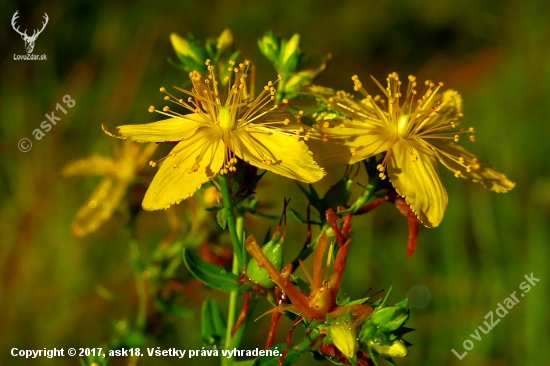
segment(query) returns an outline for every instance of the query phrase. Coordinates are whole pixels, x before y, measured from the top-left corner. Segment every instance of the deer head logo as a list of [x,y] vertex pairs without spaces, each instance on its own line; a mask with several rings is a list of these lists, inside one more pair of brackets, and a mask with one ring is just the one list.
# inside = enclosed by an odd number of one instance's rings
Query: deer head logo
[[27,35],[27,29],[23,32],[19,31],[19,26],[16,27],[16,20],[19,16],[18,15],[18,10],[13,16],[11,23],[14,30],[21,35],[25,43],[25,47],[28,54],[32,53],[35,45],[35,42],[38,36],[44,29],[47,24],[49,19],[45,12],[44,16],[45,21],[43,23],[42,29],[38,30],[34,30],[33,34],[30,36]]

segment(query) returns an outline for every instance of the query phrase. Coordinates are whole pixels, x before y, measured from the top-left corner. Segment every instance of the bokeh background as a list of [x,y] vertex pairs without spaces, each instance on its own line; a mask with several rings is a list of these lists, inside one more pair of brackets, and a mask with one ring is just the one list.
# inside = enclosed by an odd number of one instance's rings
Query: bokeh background
[[[312,55],[333,54],[332,64],[316,83],[351,90],[351,74],[383,76],[395,70],[403,76],[413,73],[420,79],[430,78],[460,91],[464,99],[465,126],[475,125],[478,140],[467,147],[517,182],[516,189],[502,196],[442,172],[451,199],[443,224],[434,230],[421,229],[418,249],[412,260],[405,257],[407,222],[390,204],[355,220],[356,236],[342,287],[352,296],[360,296],[369,286],[376,290],[393,286],[395,302],[405,297],[413,286],[426,286],[431,296],[427,307],[413,309],[410,325],[418,330],[407,337],[414,345],[399,365],[538,365],[550,362],[550,330],[548,261],[550,257],[550,123],[550,61],[550,9],[546,0],[358,1],[219,1],[107,2],[62,0],[34,2],[1,1],[0,6],[0,233],[0,365],[78,365],[76,358],[26,360],[9,356],[10,348],[97,347],[110,343],[126,319],[130,328],[135,322],[139,306],[133,258],[124,227],[127,217],[120,212],[97,232],[83,239],[73,238],[70,225],[75,213],[97,184],[97,178],[63,179],[59,171],[70,161],[98,152],[109,155],[115,143],[102,132],[100,126],[154,121],[156,117],[146,112],[148,105],[161,103],[158,86],[184,82],[185,74],[169,65],[166,57],[176,58],[169,42],[169,33],[193,34],[199,39],[218,36],[224,28],[232,28],[237,47],[257,64],[257,78],[261,83],[273,78],[272,66],[260,54],[255,43],[268,29],[286,37],[300,32],[303,50]],[[227,302],[227,296],[200,288],[174,298],[180,310],[158,318],[145,334],[144,347],[200,348],[199,300],[206,295]],[[525,274],[532,274],[541,280],[490,333],[482,338],[461,362],[450,351],[464,352],[462,344],[484,320],[484,316],[519,287]],[[170,231],[165,212],[140,213],[138,243],[141,262],[149,264],[158,245]],[[266,212],[277,214],[283,196],[292,198],[292,207],[303,212],[305,201],[293,184],[268,175],[258,190],[259,199],[267,200]],[[45,11],[50,23],[37,39],[34,54],[47,54],[47,61],[15,61],[13,54],[25,54],[23,42],[10,26],[10,18],[19,9],[22,28],[37,28]],[[31,134],[67,93],[78,103],[41,141],[35,141]],[[138,365],[217,364],[217,360],[197,359],[141,358]],[[261,347],[265,338],[267,320],[252,325],[242,348]],[[304,239],[304,227],[290,220],[292,236],[285,254],[292,258]],[[174,211],[182,222],[175,234],[180,241],[189,235],[188,203]],[[247,223],[253,233],[261,236],[274,221],[256,220]],[[23,154],[16,145],[23,136],[33,140],[33,150]],[[316,187],[322,192],[340,176],[334,173]],[[281,343],[290,323],[283,321],[278,339]],[[303,355],[300,364],[314,365],[311,355]],[[116,359],[113,365],[132,364],[126,359]],[[189,274],[178,273],[184,283]]]

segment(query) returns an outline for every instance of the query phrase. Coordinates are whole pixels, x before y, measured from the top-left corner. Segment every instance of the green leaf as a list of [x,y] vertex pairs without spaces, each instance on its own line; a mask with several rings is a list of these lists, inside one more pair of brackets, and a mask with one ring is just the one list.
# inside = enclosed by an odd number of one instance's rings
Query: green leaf
[[216,215],[217,221],[221,228],[225,230],[225,229],[227,225],[227,221],[225,215],[225,211],[224,209],[220,209],[217,213]]
[[201,330],[203,343],[207,346],[219,346],[223,341],[226,331],[226,323],[218,303],[212,299],[206,299],[203,304],[201,314]]
[[351,194],[351,190],[348,189],[348,179],[343,178],[335,184],[331,186],[325,194],[322,200],[323,205],[327,208],[331,208],[335,209],[339,206],[345,206],[350,198]]
[[358,304],[362,304],[369,300],[370,298],[371,297],[366,297],[364,298],[359,299],[352,301],[351,301],[344,303],[340,304],[340,306],[349,306]]
[[[261,356],[256,359],[253,366],[277,366],[279,362],[280,358],[287,344],[282,343],[272,347],[270,350],[278,351],[279,356]],[[286,355],[283,366],[290,366],[296,363],[300,359],[300,354],[291,347]]]
[[185,264],[191,273],[205,284],[213,288],[227,292],[238,291],[241,293],[245,293],[249,290],[249,286],[243,286],[238,282],[239,278],[238,276],[222,268],[207,262],[202,259],[189,250],[184,249],[184,254],[183,256]]
[[295,218],[298,221],[302,223],[307,223],[307,218],[302,215],[295,210],[291,208],[290,207],[291,216]]

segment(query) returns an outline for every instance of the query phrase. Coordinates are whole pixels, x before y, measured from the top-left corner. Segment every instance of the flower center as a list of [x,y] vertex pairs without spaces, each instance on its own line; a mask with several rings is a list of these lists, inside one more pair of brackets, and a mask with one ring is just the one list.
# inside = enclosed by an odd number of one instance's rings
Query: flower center
[[409,126],[409,116],[407,115],[403,115],[403,114],[398,117],[397,124],[397,133],[400,138],[404,138],[408,134]]
[[233,117],[232,119],[231,111],[230,107],[219,107],[218,114],[219,125],[221,129],[225,132],[229,131],[234,129],[235,122]]

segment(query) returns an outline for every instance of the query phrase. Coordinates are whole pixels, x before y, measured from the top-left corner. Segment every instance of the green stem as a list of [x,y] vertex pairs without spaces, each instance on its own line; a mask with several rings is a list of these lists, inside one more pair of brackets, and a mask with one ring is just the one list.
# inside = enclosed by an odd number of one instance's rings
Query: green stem
[[[236,310],[238,295],[238,291],[232,291],[230,294],[228,309],[228,317],[226,333],[224,349],[231,349],[233,341],[232,338],[232,329],[235,322],[236,314]],[[236,256],[234,254],[233,261],[232,271],[235,275],[239,272],[237,264]],[[226,357],[222,357],[222,366],[230,365],[231,359]]]
[[375,177],[364,190],[358,199],[346,210],[338,212],[339,215],[342,215],[350,213],[354,213],[358,211],[362,206],[368,202],[379,189],[380,178]]
[[[233,258],[232,273],[237,275],[244,269],[246,256],[244,250],[243,240],[244,234],[244,212],[240,210],[237,211],[237,220],[235,221],[233,214],[234,208],[231,199],[231,195],[228,181],[226,175],[219,175],[220,189],[224,205],[224,215],[229,230],[234,252]],[[237,331],[234,337],[232,335],[232,329],[235,323],[237,306],[238,294],[237,290],[230,293],[228,308],[228,317],[224,349],[238,348],[243,335],[244,326]],[[226,366],[231,363],[231,359],[222,357],[222,365]]]
[[234,208],[231,200],[231,196],[228,179],[226,175],[219,174],[218,179],[220,184],[220,188],[224,206],[223,208],[225,220],[226,220],[232,243],[234,252],[234,257],[236,257],[237,267],[238,271],[244,269],[245,264],[242,255],[243,246],[241,241],[238,236],[235,222],[233,214]]
[[[245,211],[243,210],[237,209],[236,230],[242,252],[241,257],[243,261],[243,263],[247,263],[247,255],[246,248],[244,244],[244,219]],[[244,269],[244,264],[243,267]]]

